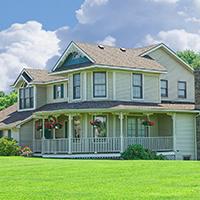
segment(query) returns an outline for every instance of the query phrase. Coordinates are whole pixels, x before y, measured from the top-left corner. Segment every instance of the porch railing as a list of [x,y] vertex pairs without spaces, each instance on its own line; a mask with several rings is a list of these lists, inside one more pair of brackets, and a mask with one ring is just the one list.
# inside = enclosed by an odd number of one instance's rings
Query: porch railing
[[33,151],[36,152],[42,152],[43,154],[60,153],[69,153],[67,152],[76,153],[111,153],[123,151],[130,145],[133,144],[140,144],[145,148],[147,148],[156,151],[166,151],[173,150],[173,137],[124,137],[123,136],[122,141],[120,137],[109,137],[101,138],[103,137],[99,138],[72,138],[70,142],[71,142],[71,151],[69,148],[69,139],[50,139],[38,140],[34,140]]

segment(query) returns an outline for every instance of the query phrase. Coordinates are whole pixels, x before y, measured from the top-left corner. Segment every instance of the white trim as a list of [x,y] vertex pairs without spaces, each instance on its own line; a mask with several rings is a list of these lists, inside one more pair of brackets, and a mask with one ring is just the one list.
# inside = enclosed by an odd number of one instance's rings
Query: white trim
[[163,48],[166,50],[172,55],[180,62],[190,71],[193,72],[194,70],[194,69],[179,57],[178,58],[177,54],[166,45],[162,43],[158,45],[159,46],[154,47],[151,49],[147,51],[140,55],[140,56],[144,56],[162,47]]
[[176,149],[177,151],[176,146],[176,113],[173,113],[172,116],[172,124],[173,128],[172,126],[173,130],[172,128],[173,134],[173,149],[175,153],[175,157],[176,155]]
[[113,133],[116,134],[111,137],[117,137],[116,131],[117,133],[116,126],[116,115],[112,115],[113,117]]
[[19,90],[22,89],[24,88],[19,88],[18,91],[18,103],[17,101],[18,107],[17,105],[18,109],[17,108],[18,112],[27,111],[31,111],[36,109],[36,101],[37,103],[36,97],[37,93],[36,92],[36,87],[34,84],[33,86],[29,86],[26,88],[33,87],[33,94],[34,92],[33,96],[34,100],[33,99],[34,103],[33,108],[22,109],[21,110],[19,105],[20,103],[19,94]]
[[[108,94],[109,94],[108,91],[109,87],[108,86],[109,82],[108,81],[108,71],[92,71],[91,76],[91,99],[94,100],[105,100],[109,99]],[[106,74],[106,97],[94,97],[94,93],[93,88],[94,90],[93,83],[94,73],[98,72],[96,73],[101,72],[107,73]]]
[[[82,80],[82,76],[83,72],[76,72],[69,75],[72,77],[72,81],[71,85],[72,89],[71,87],[72,91],[71,89],[72,93],[71,96],[72,94],[71,102],[78,102],[82,101],[83,97],[82,87],[83,89]],[[73,92],[74,88],[74,75],[76,74],[80,74],[80,98],[78,98],[74,99],[74,90]]]
[[60,63],[64,61],[65,58],[66,60],[66,56],[69,49],[73,46],[83,54],[85,55],[83,56],[85,56],[92,62],[96,62],[87,54],[85,54],[87,53],[83,51],[75,42],[71,41],[69,45],[65,50],[64,52],[55,65],[51,71],[53,72],[59,65]]
[[87,99],[87,72],[83,72],[82,77],[83,75],[83,100],[86,101]]
[[137,68],[126,67],[118,66],[114,66],[102,65],[94,64],[96,65],[92,65],[87,67],[82,67],[74,69],[69,70],[65,70],[57,72],[52,72],[48,75],[54,75],[66,73],[74,72],[82,70],[91,69],[95,68],[107,70],[105,69],[115,69],[127,71],[145,72],[157,73],[160,74],[167,73],[167,71],[152,70]]
[[117,72],[113,71],[113,83],[112,81],[113,87],[112,86],[113,91],[113,100],[116,100],[116,73]]
[[56,83],[64,82],[68,81],[68,78],[64,79],[56,80],[52,81],[42,82],[35,82],[28,84],[31,85],[48,85]]
[[23,69],[22,70],[17,78],[12,86],[12,87],[16,87],[16,86],[19,81],[20,79],[21,81],[20,77],[23,78],[23,79],[28,85],[28,82],[22,75],[24,71],[29,77],[29,79],[30,77],[32,81],[33,79],[33,77],[27,72],[25,68]]

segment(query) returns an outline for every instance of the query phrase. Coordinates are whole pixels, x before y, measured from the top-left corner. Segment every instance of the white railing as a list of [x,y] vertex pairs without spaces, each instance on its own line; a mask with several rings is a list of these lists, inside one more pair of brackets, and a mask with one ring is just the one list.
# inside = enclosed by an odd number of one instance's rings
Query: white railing
[[33,142],[33,152],[38,153],[42,151],[42,140],[40,139],[35,139]]
[[[93,138],[78,138],[80,139],[75,138],[71,139],[71,151],[69,148],[69,140],[64,138],[60,139],[53,139],[35,140],[33,146],[33,151],[36,152],[42,152],[43,154],[60,153],[69,153],[67,152],[76,153],[109,153],[120,152],[121,150],[121,138],[119,137],[101,137],[95,138],[91,137]],[[173,150],[173,137],[124,137],[122,140],[123,152],[129,145],[134,144],[140,144],[145,148],[150,149],[156,151],[166,151]]]
[[173,137],[124,137],[124,151],[129,145],[134,144],[141,144],[144,148],[149,149],[156,151],[164,151],[173,150]]
[[68,145],[68,139],[64,139],[65,138],[61,139],[45,139],[43,140],[42,153],[46,154],[57,153],[68,153],[68,148],[69,150]]

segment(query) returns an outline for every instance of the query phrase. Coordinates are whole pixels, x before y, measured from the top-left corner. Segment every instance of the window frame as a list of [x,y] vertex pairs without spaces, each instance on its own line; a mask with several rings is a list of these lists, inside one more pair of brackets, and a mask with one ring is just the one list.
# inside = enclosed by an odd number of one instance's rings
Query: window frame
[[[64,83],[59,84],[53,85],[53,95],[54,99],[60,99],[64,98]],[[60,88],[60,91],[58,91],[58,88]],[[58,94],[60,95],[57,95]]]
[[[185,99],[187,98],[187,82],[185,81],[178,81],[178,98]],[[180,89],[179,86],[180,83],[182,83],[186,86],[185,87],[184,89]],[[184,91],[184,96],[179,94],[179,91]]]
[[[107,73],[104,71],[95,71],[97,72],[93,72],[93,98],[107,98]],[[95,83],[95,74],[104,74],[105,76],[105,83]],[[105,95],[96,95],[95,92],[95,86],[104,86],[105,88]]]
[[[160,88],[161,97],[168,97],[168,80],[164,79],[161,79],[160,82]],[[162,87],[162,83],[161,82],[164,81],[166,82],[166,88],[164,88]],[[166,93],[163,95],[162,93],[162,89],[164,89]]]
[[[132,73],[132,97],[133,99],[137,99],[140,100],[144,98],[144,93],[143,95],[144,91],[143,93],[144,84],[143,79],[144,81],[143,74],[139,73]],[[139,75],[141,78],[141,85],[134,85],[134,75],[138,75],[137,76]],[[134,88],[140,88],[140,97],[134,96]]]
[[[33,109],[34,107],[34,87],[33,86],[29,87],[19,88],[19,108],[20,110],[27,109]],[[26,90],[28,90],[28,97],[26,97]],[[29,101],[29,106],[26,105],[27,101]],[[23,90],[23,94],[21,93]]]
[[[77,74],[73,74],[73,98],[74,100],[79,99],[81,99],[81,74],[79,73],[75,73]],[[75,76],[79,75],[77,76],[79,76],[79,85],[75,85]],[[76,96],[76,89],[79,88],[79,96]]]

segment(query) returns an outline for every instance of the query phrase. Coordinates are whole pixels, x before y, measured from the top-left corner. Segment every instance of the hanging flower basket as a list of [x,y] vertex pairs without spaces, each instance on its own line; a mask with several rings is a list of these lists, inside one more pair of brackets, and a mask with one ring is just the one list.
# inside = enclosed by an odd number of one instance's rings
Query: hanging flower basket
[[154,126],[155,124],[155,122],[148,120],[146,120],[141,123],[145,126]]

